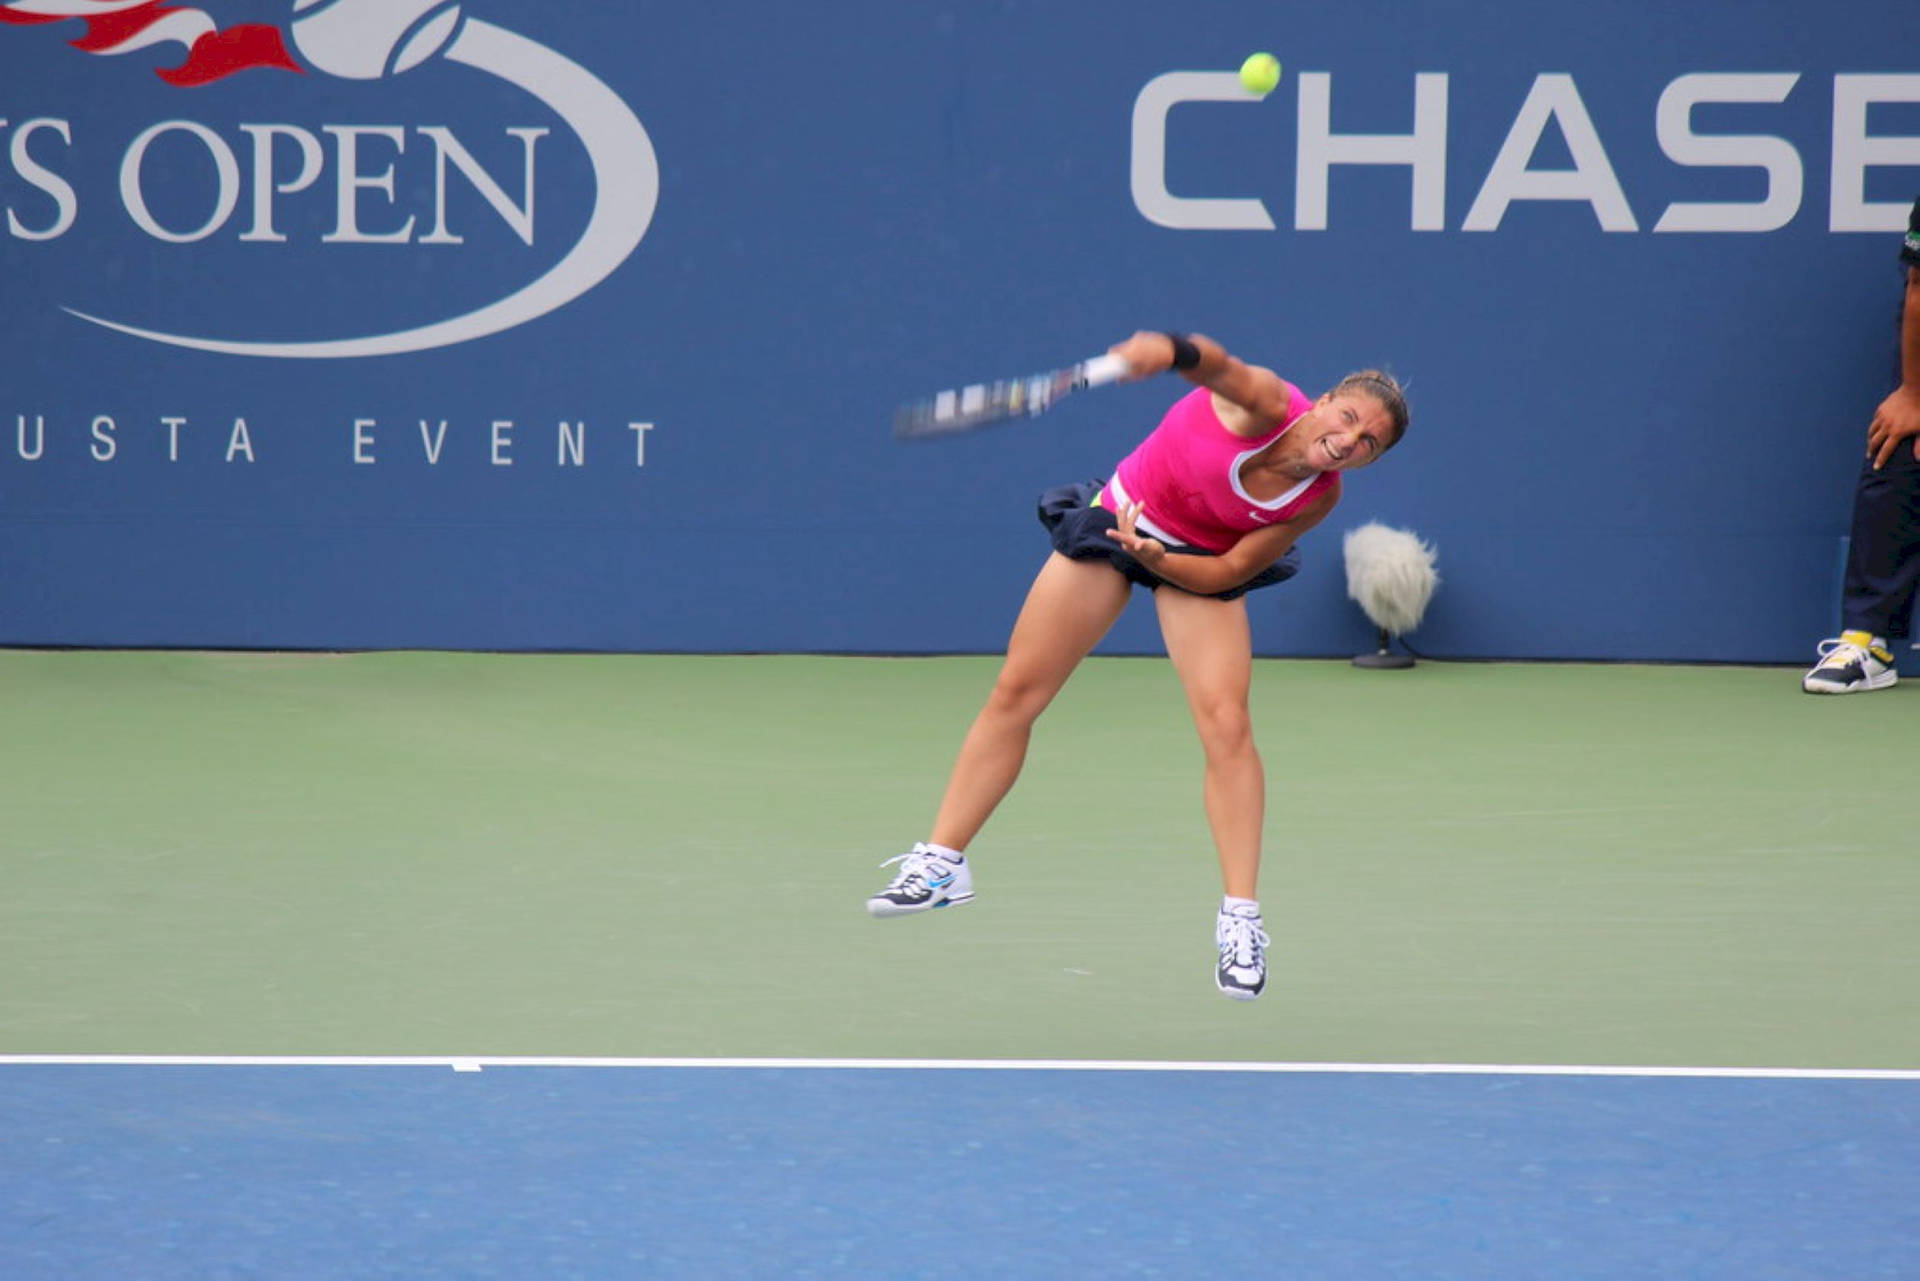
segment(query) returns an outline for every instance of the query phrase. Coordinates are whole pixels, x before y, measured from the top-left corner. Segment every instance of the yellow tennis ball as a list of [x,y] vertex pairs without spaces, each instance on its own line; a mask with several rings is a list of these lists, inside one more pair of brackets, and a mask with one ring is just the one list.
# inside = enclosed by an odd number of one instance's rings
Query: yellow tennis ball
[[1281,64],[1275,56],[1265,51],[1250,55],[1242,64],[1239,75],[1243,87],[1250,93],[1263,96],[1273,91],[1278,85],[1281,75]]

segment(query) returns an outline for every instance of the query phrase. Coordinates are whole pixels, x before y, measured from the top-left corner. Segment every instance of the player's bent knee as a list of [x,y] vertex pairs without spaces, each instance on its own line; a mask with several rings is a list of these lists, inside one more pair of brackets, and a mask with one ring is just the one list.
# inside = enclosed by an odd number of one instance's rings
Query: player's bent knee
[[1051,701],[1058,687],[1049,683],[1023,679],[1010,679],[1003,676],[995,685],[989,695],[986,709],[988,713],[997,717],[1031,722],[1036,719]]
[[1212,708],[1194,710],[1195,725],[1205,751],[1211,757],[1232,758],[1256,753],[1250,714],[1244,707],[1225,705]]

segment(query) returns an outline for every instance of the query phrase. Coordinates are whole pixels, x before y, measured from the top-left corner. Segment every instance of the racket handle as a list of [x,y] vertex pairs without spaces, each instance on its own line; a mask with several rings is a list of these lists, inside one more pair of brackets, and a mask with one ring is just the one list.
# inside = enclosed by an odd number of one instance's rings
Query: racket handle
[[1080,371],[1086,387],[1095,387],[1119,381],[1131,374],[1131,367],[1124,357],[1114,352],[1082,362]]

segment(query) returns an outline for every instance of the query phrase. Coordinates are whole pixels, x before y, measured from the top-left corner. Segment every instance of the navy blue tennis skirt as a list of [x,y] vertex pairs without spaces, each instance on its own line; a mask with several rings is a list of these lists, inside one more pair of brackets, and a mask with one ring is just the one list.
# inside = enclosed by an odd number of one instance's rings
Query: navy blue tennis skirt
[[[1154,589],[1164,586],[1184,590],[1154,574],[1105,534],[1117,528],[1117,517],[1110,509],[1091,505],[1106,483],[1104,479],[1053,487],[1041,493],[1038,504],[1038,519],[1048,529],[1054,550],[1074,560],[1105,560],[1132,583]],[[1236,588],[1211,595],[1224,600],[1236,599],[1253,590],[1289,580],[1299,569],[1299,550],[1293,547],[1279,560]],[[1170,554],[1206,555],[1210,553],[1187,547],[1168,547]]]

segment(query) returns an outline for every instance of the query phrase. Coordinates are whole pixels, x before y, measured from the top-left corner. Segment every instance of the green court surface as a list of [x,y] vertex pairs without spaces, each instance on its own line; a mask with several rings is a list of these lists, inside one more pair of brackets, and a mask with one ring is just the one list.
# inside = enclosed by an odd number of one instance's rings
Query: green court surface
[[1261,660],[1253,698],[1271,794],[1263,887],[1275,979],[1258,1003],[1224,1001],[1210,979],[1217,878],[1200,808],[1198,752],[1171,669],[1158,658],[1091,659],[1040,724],[1023,781],[974,848],[977,901],[924,917],[874,922],[861,905],[887,878],[877,863],[923,835],[956,745],[995,672],[996,659],[0,651],[0,976],[0,1054],[738,1056],[1620,1064],[1885,1068],[1920,1067],[1920,819],[1912,800],[1920,753],[1920,686],[1861,697],[1811,699],[1790,669],[1425,663],[1411,672],[1364,672],[1342,661]]

